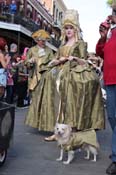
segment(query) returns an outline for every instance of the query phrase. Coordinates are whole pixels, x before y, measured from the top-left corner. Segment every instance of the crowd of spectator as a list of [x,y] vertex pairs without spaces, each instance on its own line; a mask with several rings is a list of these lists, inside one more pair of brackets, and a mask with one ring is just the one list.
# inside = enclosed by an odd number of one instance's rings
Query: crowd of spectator
[[[27,52],[29,48],[27,47],[25,47],[23,53],[21,54],[18,53],[17,43],[12,43],[8,46],[7,44],[5,48],[5,53],[9,55],[10,56],[10,60],[8,62],[6,70],[7,76],[7,83],[5,89],[5,93],[3,94],[3,98],[7,103],[12,104],[16,104],[17,107],[24,107],[28,106],[30,102],[28,88],[28,70],[26,66],[24,64],[24,60],[25,62]],[[102,74],[102,69],[101,71],[102,66],[102,62],[100,58],[101,57],[96,57],[94,53],[89,53],[88,58],[89,63],[91,64],[97,73],[101,80]]]
[[6,71],[6,75],[7,81],[5,89],[5,92],[2,97],[1,100],[3,100],[10,104],[14,104],[18,107],[25,107],[29,105],[28,87],[28,72],[27,68],[23,63],[26,57],[25,57],[27,50],[28,52],[28,47],[24,48],[24,52],[21,54],[18,53],[17,48],[17,44],[13,43],[11,43],[9,47],[7,45],[5,49],[6,49],[5,54],[10,56],[10,58],[7,64]]
[[11,3],[8,3],[7,0],[4,0],[4,1],[0,3],[0,11],[2,15],[8,14],[8,13],[12,15],[16,14],[17,12],[17,5],[15,0],[12,0]]

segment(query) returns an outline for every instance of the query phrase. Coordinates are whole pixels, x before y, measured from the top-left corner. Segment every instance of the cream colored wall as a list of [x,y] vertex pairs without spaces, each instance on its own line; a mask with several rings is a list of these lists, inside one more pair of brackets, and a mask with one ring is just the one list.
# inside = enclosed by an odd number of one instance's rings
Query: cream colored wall
[[[55,7],[54,21],[55,23],[57,20],[57,24],[59,25],[59,28],[61,26],[61,22],[64,14],[67,8],[66,7],[63,0],[54,0],[55,5],[56,9]],[[59,13],[62,12],[62,18],[59,19]],[[58,8],[58,14],[56,17],[56,11]]]

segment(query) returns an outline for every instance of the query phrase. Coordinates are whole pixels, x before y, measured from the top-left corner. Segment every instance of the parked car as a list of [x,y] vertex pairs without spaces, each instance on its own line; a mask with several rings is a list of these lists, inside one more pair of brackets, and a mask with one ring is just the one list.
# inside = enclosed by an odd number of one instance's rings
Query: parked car
[[5,163],[7,155],[7,151],[10,146],[11,142],[13,138],[14,123],[15,115],[15,107],[12,105],[10,105],[4,102],[0,102],[0,167]]

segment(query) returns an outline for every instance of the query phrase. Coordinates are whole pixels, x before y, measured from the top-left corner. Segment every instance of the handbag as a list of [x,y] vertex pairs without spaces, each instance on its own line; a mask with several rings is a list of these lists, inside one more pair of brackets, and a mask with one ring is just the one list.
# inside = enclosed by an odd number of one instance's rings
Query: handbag
[[7,74],[5,69],[4,68],[0,68],[0,86],[6,87],[7,83]]

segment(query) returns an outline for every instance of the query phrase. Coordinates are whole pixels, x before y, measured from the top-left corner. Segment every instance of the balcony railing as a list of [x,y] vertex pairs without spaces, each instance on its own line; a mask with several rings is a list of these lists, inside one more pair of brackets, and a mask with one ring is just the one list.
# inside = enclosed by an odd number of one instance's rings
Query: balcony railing
[[[0,14],[0,21],[6,22],[7,23],[18,24],[29,30],[31,32],[33,32],[39,29],[42,29],[42,25],[40,25],[36,24],[33,20],[26,17],[19,15],[21,14],[17,15],[14,15],[14,16],[8,13],[6,14]],[[60,43],[60,42],[51,37],[50,41],[49,42],[57,48],[59,47]]]
[[1,15],[0,16],[0,21],[3,21],[9,23],[20,24],[21,25],[30,31],[33,32],[39,29],[40,28],[42,27],[37,24],[32,20],[25,17],[23,17],[19,15],[14,15],[14,16],[8,13],[7,14]]
[[42,28],[43,27],[37,24],[32,20],[25,17],[22,17],[17,15],[17,16],[14,17],[14,23],[16,24],[20,24],[21,25],[30,31],[33,32],[37,30]]

